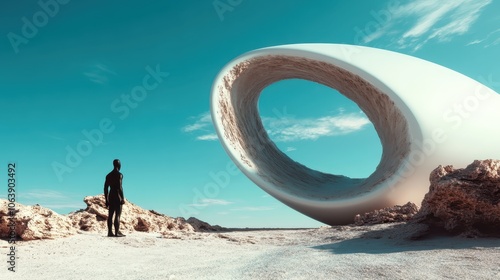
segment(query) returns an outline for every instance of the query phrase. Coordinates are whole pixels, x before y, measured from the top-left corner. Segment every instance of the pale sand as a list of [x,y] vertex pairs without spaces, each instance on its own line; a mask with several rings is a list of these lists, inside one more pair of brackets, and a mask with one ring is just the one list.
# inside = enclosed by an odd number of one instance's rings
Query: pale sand
[[39,241],[18,242],[17,273],[7,272],[6,255],[7,241],[0,241],[2,255],[0,279],[216,279],[476,279],[500,279],[500,239],[489,238],[473,239],[440,236],[422,240],[403,240],[404,230],[399,229],[403,225],[377,225],[369,227],[357,227],[349,226],[286,230],[242,230],[219,233],[187,233],[174,232],[166,239],[155,233],[131,233],[123,238],[110,238],[100,234],[83,233],[66,238]]

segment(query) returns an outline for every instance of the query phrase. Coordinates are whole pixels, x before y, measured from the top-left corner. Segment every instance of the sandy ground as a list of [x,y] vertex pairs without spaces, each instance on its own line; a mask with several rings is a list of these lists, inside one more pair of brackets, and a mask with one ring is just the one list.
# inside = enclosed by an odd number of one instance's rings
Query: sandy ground
[[[66,238],[51,240],[18,242],[16,273],[9,272],[7,261],[1,261],[0,279],[234,279],[476,279],[500,279],[500,239],[488,238],[477,239],[443,236],[436,236],[421,240],[409,240],[404,238],[404,224],[357,227],[348,226],[290,230],[242,229],[219,233],[182,233],[174,232],[165,237],[154,233],[131,233],[122,238],[107,237],[102,234],[83,233]],[[7,242],[0,240],[2,256],[6,260]]]

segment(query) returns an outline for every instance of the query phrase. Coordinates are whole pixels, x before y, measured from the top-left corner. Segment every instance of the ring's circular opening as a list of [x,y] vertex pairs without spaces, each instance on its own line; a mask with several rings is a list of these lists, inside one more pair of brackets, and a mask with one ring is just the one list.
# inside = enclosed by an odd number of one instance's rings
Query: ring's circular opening
[[380,140],[373,125],[357,104],[334,89],[312,81],[297,79],[288,79],[275,82],[263,89],[258,102],[258,110],[264,127],[269,137],[279,149],[294,161],[299,162],[309,168],[325,173],[341,174],[353,178],[366,178],[374,172],[381,159],[382,151]]
[[[225,144],[232,147],[231,152],[245,168],[252,169],[256,176],[265,181],[276,190],[286,193],[292,196],[316,201],[352,198],[368,192],[395,173],[410,150],[410,145],[407,120],[389,97],[360,76],[327,62],[300,57],[281,55],[266,55],[252,58],[237,64],[224,75],[222,84],[217,88],[219,95],[217,101],[218,113],[223,130],[219,132],[224,139]],[[259,97],[263,89],[272,83],[285,79],[301,79],[313,81],[335,89],[356,103],[368,117],[373,124],[382,143],[383,151],[381,160],[375,171],[367,179],[354,179],[344,176],[325,173],[314,170],[292,160],[277,148],[269,138],[262,124],[257,105]]]

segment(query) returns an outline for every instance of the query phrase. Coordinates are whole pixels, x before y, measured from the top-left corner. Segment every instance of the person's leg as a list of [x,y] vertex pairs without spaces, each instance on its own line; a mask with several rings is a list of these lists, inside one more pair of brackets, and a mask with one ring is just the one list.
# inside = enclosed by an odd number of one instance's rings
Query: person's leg
[[112,229],[113,216],[115,213],[115,217],[116,217],[115,210],[115,206],[113,205],[109,205],[108,217],[107,221],[108,231],[108,236],[114,236]]
[[120,220],[122,208],[122,206],[120,203],[116,208],[116,212],[114,222],[115,232],[115,236],[124,236],[119,230],[120,224]]

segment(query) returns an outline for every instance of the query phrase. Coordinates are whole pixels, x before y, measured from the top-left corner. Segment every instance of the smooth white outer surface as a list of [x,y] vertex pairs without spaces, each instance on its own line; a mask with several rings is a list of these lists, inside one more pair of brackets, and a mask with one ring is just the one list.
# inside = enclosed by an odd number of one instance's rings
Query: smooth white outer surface
[[[439,165],[453,165],[457,167],[464,167],[476,159],[500,158],[500,95],[480,83],[452,70],[424,60],[394,52],[366,47],[334,44],[297,44],[260,49],[245,54],[228,63],[220,72],[213,85],[211,99],[211,112],[215,128],[224,148],[243,173],[264,190],[287,205],[313,218],[330,225],[350,223],[356,214],[411,201],[419,205],[429,187],[428,177],[431,171]],[[409,145],[400,149],[400,158],[386,156],[380,163],[377,172],[386,174],[383,180],[377,180],[366,183],[361,191],[357,188],[362,180],[343,180],[318,187],[311,183],[309,189],[305,189],[301,178],[283,178],[283,184],[277,184],[278,180],[269,178],[281,172],[280,168],[304,170],[305,174],[317,172],[299,164],[273,167],[267,149],[276,148],[273,143],[263,152],[253,153],[248,150],[254,139],[246,136],[236,140],[230,135],[244,135],[239,132],[246,123],[260,123],[259,109],[252,110],[253,114],[243,113],[245,106],[257,106],[243,99],[240,78],[256,59],[272,59],[287,57],[331,65],[360,78],[388,97],[391,102],[379,106],[392,106],[403,116],[407,131],[399,136]],[[391,123],[377,123],[367,114],[374,124],[379,136],[383,136]],[[385,139],[381,137],[384,154],[391,149],[390,143],[399,139]],[[268,137],[265,131],[255,130],[259,137]],[[315,81],[314,73],[307,73],[308,80]],[[371,108],[360,106],[366,113]],[[232,126],[227,124],[232,117],[234,122]],[[343,190],[339,195],[335,195],[336,189]],[[381,170],[392,164],[391,170]],[[262,73],[263,77],[274,73]],[[325,156],[336,157],[325,152]]]

